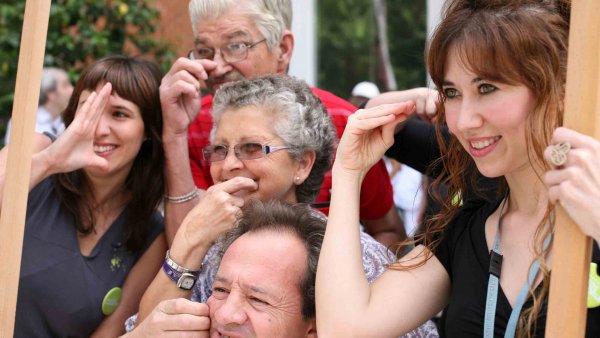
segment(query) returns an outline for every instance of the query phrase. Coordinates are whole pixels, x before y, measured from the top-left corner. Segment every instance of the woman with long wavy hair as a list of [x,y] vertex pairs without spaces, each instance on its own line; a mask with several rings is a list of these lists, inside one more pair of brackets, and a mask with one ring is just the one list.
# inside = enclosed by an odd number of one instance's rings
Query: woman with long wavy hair
[[[319,333],[328,336],[355,336],[386,337],[397,336],[444,309],[440,327],[441,335],[451,337],[543,337],[552,260],[552,240],[554,225],[554,205],[559,201],[585,232],[596,240],[600,239],[600,225],[597,208],[600,197],[600,180],[598,176],[600,143],[586,136],[562,127],[570,5],[566,0],[497,0],[477,1],[455,0],[447,3],[442,21],[430,39],[427,60],[430,75],[437,87],[442,104],[436,123],[449,128],[450,140],[438,133],[441,157],[436,168],[443,170],[435,183],[448,185],[449,198],[441,203],[442,209],[418,240],[419,245],[390,269],[373,285],[366,284],[354,257],[358,253],[356,235],[347,227],[356,217],[356,193],[365,171],[394,141],[394,127],[416,108],[413,102],[381,106],[356,113],[339,145],[333,172],[333,200],[317,276],[317,321]],[[597,337],[600,333],[600,307],[588,310],[587,337]],[[481,175],[499,181],[498,194],[490,200],[489,192],[478,193]]]

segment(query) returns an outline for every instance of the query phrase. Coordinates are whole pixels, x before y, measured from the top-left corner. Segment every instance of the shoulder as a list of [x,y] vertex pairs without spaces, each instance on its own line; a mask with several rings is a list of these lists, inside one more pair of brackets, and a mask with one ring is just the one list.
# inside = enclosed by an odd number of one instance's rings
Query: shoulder
[[58,199],[55,195],[55,185],[52,176],[46,178],[39,183],[29,192],[28,199],[28,210],[36,209],[42,206],[46,201],[50,202],[54,202],[58,203]]
[[319,98],[328,111],[334,110],[337,113],[345,112],[348,115],[356,111],[357,108],[347,101],[337,96],[330,92],[314,87],[311,88],[311,89],[315,95]]

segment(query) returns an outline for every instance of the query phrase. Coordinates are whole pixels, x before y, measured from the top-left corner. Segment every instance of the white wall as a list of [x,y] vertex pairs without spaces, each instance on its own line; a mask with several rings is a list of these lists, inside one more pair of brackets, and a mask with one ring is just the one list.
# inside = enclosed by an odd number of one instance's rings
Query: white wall
[[427,28],[428,36],[431,36],[432,31],[436,27],[440,20],[441,11],[443,4],[444,0],[427,0]]
[[[427,0],[427,33],[428,41],[433,31],[441,20],[441,11],[443,6],[444,0]],[[428,74],[427,75],[427,85],[430,87],[434,87],[434,86]]]
[[295,39],[295,45],[289,71],[290,74],[304,80],[311,86],[316,86],[316,70],[317,66],[316,45],[316,0],[293,0],[293,14],[292,29]]

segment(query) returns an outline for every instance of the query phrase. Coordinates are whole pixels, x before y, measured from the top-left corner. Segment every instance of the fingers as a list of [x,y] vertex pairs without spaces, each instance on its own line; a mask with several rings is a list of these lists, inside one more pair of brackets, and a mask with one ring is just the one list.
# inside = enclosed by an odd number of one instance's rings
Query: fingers
[[354,114],[357,118],[361,120],[380,117],[390,115],[403,115],[407,116],[414,112],[416,107],[415,103],[412,101],[404,102],[380,105],[372,108],[359,110]]
[[200,332],[207,332],[210,328],[210,322],[208,306],[206,304],[195,302],[182,298],[165,300],[158,304],[149,317],[140,324],[141,328],[147,336],[161,336],[164,334],[172,334],[177,333],[177,337],[186,335],[193,332],[197,335]]
[[169,71],[166,75],[167,78],[173,77],[176,74],[182,71],[184,71],[194,76],[196,79],[205,80],[208,78],[208,72],[212,71],[216,66],[216,62],[209,60],[191,60],[187,58],[178,58],[175,62]]
[[183,298],[178,298],[176,299],[171,299],[160,302],[157,306],[157,310],[167,314],[188,314],[198,316],[209,316],[209,309],[207,305],[203,303],[194,302],[190,300]]
[[92,115],[91,120],[92,125],[96,126],[101,116],[105,109],[112,91],[112,87],[111,83],[107,82],[101,89],[96,97],[92,100],[91,105],[89,109]]
[[[364,110],[360,110],[350,116],[348,124],[352,127],[363,131],[371,130],[381,126],[387,125],[385,133],[386,137],[393,134],[395,126],[408,118],[415,108],[415,103],[409,101],[405,102],[392,104],[385,104]],[[349,122],[353,120],[357,122]]]
[[233,178],[214,186],[220,190],[228,193],[229,194],[234,194],[243,190],[251,191],[255,191],[258,187],[257,183],[253,180],[249,178],[245,177],[235,177]]

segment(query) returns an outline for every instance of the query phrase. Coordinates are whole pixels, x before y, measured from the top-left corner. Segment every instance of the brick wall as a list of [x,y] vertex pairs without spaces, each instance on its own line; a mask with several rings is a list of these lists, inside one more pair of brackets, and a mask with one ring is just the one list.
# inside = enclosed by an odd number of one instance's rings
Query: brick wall
[[193,36],[188,11],[188,0],[155,0],[155,7],[160,10],[161,17],[158,29],[157,28],[158,37],[163,39],[169,42],[176,52],[178,56],[185,56],[186,52],[190,50],[193,46]]

